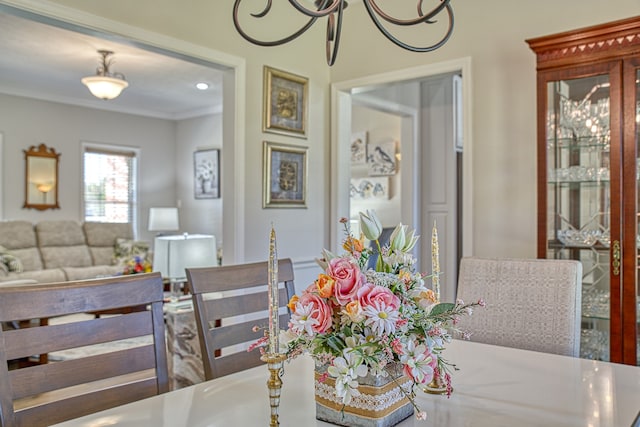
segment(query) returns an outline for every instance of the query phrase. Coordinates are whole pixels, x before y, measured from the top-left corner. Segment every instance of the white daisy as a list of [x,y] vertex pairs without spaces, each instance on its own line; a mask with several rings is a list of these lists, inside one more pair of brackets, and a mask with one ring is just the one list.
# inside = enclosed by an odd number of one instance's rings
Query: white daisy
[[379,336],[385,334],[393,334],[396,329],[396,324],[399,312],[392,307],[388,307],[382,302],[376,301],[374,305],[365,306],[364,313],[366,318],[365,325],[371,327],[372,331]]
[[300,334],[304,332],[311,336],[315,335],[313,328],[315,326],[319,323],[317,319],[311,316],[315,310],[311,304],[307,305],[303,305],[300,303],[296,304],[295,312],[291,316],[290,323],[292,331]]

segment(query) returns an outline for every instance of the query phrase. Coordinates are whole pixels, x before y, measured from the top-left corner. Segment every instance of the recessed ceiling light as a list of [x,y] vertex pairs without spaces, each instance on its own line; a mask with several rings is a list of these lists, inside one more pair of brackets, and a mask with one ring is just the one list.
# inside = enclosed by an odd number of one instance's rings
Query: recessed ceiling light
[[209,88],[209,84],[202,82],[196,84],[196,88],[200,90],[207,90]]

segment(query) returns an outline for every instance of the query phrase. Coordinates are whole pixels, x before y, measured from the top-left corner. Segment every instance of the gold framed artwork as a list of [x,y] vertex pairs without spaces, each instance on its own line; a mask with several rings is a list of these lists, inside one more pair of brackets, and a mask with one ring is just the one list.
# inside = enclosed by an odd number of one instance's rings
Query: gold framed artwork
[[263,132],[277,133],[306,138],[307,132],[308,79],[297,75],[265,66],[264,70],[263,119]]
[[263,208],[306,208],[307,166],[307,148],[264,141],[263,146]]

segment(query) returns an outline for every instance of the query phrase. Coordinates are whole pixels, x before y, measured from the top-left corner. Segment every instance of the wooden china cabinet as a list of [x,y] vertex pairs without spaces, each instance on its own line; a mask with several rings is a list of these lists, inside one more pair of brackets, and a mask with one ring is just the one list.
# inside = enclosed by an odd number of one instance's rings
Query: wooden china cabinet
[[537,59],[538,258],[579,259],[583,265],[581,357],[590,358],[635,365],[639,364],[639,283],[640,159],[638,124],[640,119],[640,16],[605,24],[527,40]]

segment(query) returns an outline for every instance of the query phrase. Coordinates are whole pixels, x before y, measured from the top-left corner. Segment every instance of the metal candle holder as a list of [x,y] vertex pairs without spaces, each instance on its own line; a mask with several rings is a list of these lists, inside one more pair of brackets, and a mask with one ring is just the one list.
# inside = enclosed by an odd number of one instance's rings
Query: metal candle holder
[[266,383],[268,387],[271,412],[269,427],[278,427],[279,425],[278,414],[282,384],[283,384],[281,378],[283,370],[283,363],[287,358],[285,354],[276,353],[272,354],[267,354],[261,355],[261,360],[267,363],[267,366],[270,372],[270,376]]
[[435,371],[432,381],[423,388],[423,392],[431,394],[447,394],[447,388],[437,370]]

